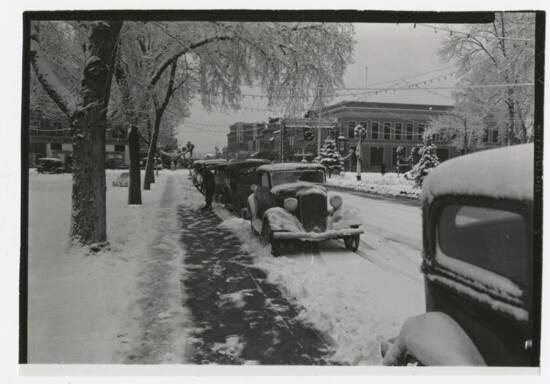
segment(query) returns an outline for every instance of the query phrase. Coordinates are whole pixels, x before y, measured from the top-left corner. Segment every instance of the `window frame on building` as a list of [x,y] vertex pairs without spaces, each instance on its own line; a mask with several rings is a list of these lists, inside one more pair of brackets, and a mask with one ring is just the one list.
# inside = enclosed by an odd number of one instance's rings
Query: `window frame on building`
[[355,121],[348,121],[348,139],[352,139],[355,138],[354,132],[355,126],[356,125]]
[[380,124],[377,122],[371,122],[371,138],[374,140],[379,140],[379,130]]
[[410,141],[412,141],[414,138],[414,123],[407,123],[406,125],[405,140]]
[[[403,123],[399,122],[396,122],[394,125],[394,139],[397,140],[403,140],[401,139],[402,135],[402,131]],[[399,129],[398,127],[399,125]]]
[[383,122],[383,140],[391,140],[392,123],[390,122]]
[[425,130],[426,124],[422,123],[418,123],[417,126],[418,127],[417,132],[417,136],[419,141],[422,141],[423,139],[423,135]]

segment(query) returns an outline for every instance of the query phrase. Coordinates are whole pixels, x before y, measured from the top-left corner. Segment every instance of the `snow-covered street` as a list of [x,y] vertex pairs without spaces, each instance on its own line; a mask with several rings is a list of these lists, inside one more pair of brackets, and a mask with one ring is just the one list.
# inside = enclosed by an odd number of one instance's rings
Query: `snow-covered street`
[[[110,186],[118,171],[107,172],[108,226],[110,248],[97,255],[88,255],[77,249],[66,249],[67,233],[69,227],[71,175],[30,175],[29,244],[29,363],[196,363],[241,364],[248,363],[273,364],[273,360],[251,357],[245,341],[230,331],[218,333],[226,339],[207,343],[201,337],[208,333],[206,322],[200,321],[197,313],[202,304],[189,306],[199,289],[197,277],[214,267],[215,284],[226,284],[214,290],[215,299],[210,302],[222,309],[248,311],[247,302],[256,301],[255,311],[266,308],[268,316],[281,316],[296,336],[297,343],[306,346],[305,334],[319,335],[319,345],[327,362],[348,365],[381,365],[379,341],[396,335],[405,318],[424,312],[424,298],[420,270],[421,220],[419,207],[408,202],[366,197],[339,191],[329,193],[342,196],[345,204],[358,207],[364,220],[365,230],[357,253],[347,251],[342,241],[325,241],[318,251],[296,252],[276,259],[251,231],[249,222],[235,217],[219,205],[215,205],[214,214],[197,211],[204,199],[192,185],[187,171],[162,171],[151,191],[145,193],[143,206],[126,205],[127,189]],[[201,214],[217,218],[207,225],[212,234],[224,234],[226,241],[213,240],[219,236],[204,237],[193,243],[189,220],[198,219]],[[258,271],[246,286],[234,282],[243,276],[230,276],[232,269],[222,270],[228,259],[239,268]],[[239,321],[248,322],[253,316],[249,310],[246,316],[237,315]],[[285,335],[274,337],[274,350],[285,339]],[[209,347],[211,360],[197,358],[198,351],[204,355]],[[287,309],[278,314],[272,310],[278,305]],[[198,268],[205,268],[202,274],[192,275]],[[280,293],[265,294],[267,289]],[[203,245],[201,256],[195,253]]]

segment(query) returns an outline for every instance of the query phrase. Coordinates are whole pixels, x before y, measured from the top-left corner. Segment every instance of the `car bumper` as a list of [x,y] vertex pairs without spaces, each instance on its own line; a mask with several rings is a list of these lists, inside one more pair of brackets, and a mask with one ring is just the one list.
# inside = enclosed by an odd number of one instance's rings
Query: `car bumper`
[[342,229],[330,230],[323,232],[273,232],[273,239],[286,240],[297,240],[318,242],[330,239],[342,238],[355,235],[359,235],[365,232],[362,228],[350,228],[348,229]]

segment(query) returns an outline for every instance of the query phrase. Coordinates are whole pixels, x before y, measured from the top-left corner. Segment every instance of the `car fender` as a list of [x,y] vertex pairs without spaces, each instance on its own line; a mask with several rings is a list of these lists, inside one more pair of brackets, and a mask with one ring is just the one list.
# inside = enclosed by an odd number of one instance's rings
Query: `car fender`
[[264,222],[266,218],[269,224],[272,231],[275,232],[279,231],[292,232],[303,232],[305,231],[302,224],[294,215],[288,212],[284,209],[280,207],[272,207],[267,210],[264,214]]
[[363,224],[363,220],[361,218],[359,214],[359,209],[352,207],[346,207],[342,206],[337,209],[330,211],[327,219],[327,223],[329,228],[338,227],[346,227],[359,226]]
[[405,321],[395,341],[387,351],[384,357],[384,364],[389,366],[404,365],[410,356],[425,366],[486,366],[485,361],[471,339],[455,320],[443,312],[429,312],[418,316],[412,317]]
[[248,203],[248,207],[250,208],[251,218],[253,220],[258,218],[258,209],[257,202],[255,198],[255,194],[253,193],[249,195],[247,199]]

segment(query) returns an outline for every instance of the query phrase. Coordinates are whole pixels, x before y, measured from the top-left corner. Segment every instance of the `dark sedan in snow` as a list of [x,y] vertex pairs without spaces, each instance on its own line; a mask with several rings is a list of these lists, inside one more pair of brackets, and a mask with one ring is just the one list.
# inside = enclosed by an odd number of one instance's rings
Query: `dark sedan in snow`
[[384,363],[388,365],[405,365],[410,362],[426,365],[507,366],[538,366],[538,344],[536,336],[540,330],[540,302],[535,299],[541,295],[534,282],[539,274],[534,266],[533,237],[534,158],[532,145],[520,145],[501,149],[489,150],[450,160],[438,166],[427,176],[422,190],[423,216],[423,255],[422,270],[425,280],[426,313],[406,320],[393,345],[386,344]]
[[342,197],[336,196],[328,199],[326,188],[320,184],[325,182],[325,167],[319,164],[299,163],[283,163],[279,164],[262,165],[258,169],[258,184],[251,187],[255,192],[248,197],[248,210],[253,232],[258,233],[266,243],[271,244],[271,251],[274,256],[279,256],[285,244],[299,241],[316,243],[329,239],[343,239],[346,248],[355,252],[359,245],[359,237],[363,232],[362,223],[357,210],[343,206]]
[[218,165],[214,169],[214,173],[216,185],[216,190],[215,195],[220,195],[220,200],[228,210],[234,212],[237,216],[242,217],[246,216],[247,210],[247,202],[248,196],[252,193],[250,186],[256,183],[258,167],[270,163],[270,160],[256,159],[248,159],[246,160],[230,162]]

